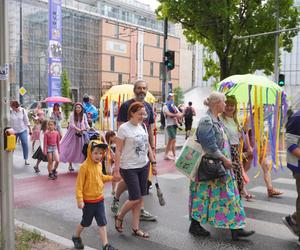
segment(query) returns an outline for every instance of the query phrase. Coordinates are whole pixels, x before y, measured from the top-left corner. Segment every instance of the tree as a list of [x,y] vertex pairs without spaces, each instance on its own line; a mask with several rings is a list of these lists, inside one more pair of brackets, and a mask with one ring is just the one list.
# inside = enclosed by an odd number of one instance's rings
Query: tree
[[174,95],[174,102],[176,106],[177,106],[183,103],[184,102],[184,98],[183,91],[181,87],[176,87],[173,89]]
[[[63,72],[61,78],[61,88],[62,96],[64,97],[71,98],[71,93],[70,88],[71,90],[71,84],[69,78],[68,80],[68,75],[66,70],[63,70]],[[69,118],[70,111],[72,110],[72,105],[70,104],[65,104],[61,106],[64,114],[65,120],[68,120]]]
[[[233,74],[253,73],[257,70],[263,70],[265,74],[271,74],[274,69],[274,54],[275,48],[274,35],[262,36],[244,39],[235,39],[236,36],[243,36],[276,30],[276,2],[278,2],[280,29],[295,28],[299,22],[299,13],[293,5],[293,0],[159,0],[160,4],[156,11],[157,15],[161,18],[167,17],[170,21],[183,24],[184,33],[188,40],[193,43],[198,42],[202,43],[209,51],[217,54],[220,73],[220,78],[223,79]],[[290,52],[292,48],[292,38],[297,35],[297,31],[281,33],[280,38],[280,45],[285,50]]]

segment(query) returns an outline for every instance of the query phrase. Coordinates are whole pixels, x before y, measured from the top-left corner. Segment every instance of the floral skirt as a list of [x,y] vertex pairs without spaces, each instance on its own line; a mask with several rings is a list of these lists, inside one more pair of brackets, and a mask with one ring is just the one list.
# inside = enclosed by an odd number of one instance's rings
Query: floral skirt
[[245,213],[238,189],[234,174],[231,170],[227,170],[227,174],[222,178],[210,181],[200,182],[195,182],[191,181],[190,186],[190,199],[189,203],[190,217],[202,224],[208,223],[217,228],[237,229],[245,227]]

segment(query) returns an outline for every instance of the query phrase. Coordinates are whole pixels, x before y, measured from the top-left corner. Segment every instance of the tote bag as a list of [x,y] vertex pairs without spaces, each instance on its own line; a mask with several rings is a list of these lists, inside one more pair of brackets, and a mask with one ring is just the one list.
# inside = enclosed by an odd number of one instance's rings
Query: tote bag
[[177,170],[192,180],[195,180],[195,178],[201,159],[203,152],[201,145],[196,141],[196,135],[194,134],[193,136],[188,138],[185,143],[177,159],[176,160],[175,165]]

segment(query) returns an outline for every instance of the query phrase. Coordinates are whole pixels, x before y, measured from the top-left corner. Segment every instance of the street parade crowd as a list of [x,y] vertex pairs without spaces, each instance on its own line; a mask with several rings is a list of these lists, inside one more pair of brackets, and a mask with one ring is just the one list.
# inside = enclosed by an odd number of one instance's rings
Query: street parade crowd
[[[110,210],[115,214],[114,225],[116,232],[122,233],[125,226],[131,228],[133,236],[146,239],[152,236],[140,227],[140,220],[155,221],[158,219],[145,209],[143,197],[148,194],[151,183],[148,175],[157,175],[159,171],[156,165],[154,132],[155,116],[152,105],[145,100],[147,92],[147,82],[138,79],[133,86],[134,98],[123,102],[118,112],[117,123],[117,131],[99,132],[93,127],[99,116],[98,109],[94,106],[92,97],[85,95],[82,103],[78,102],[73,105],[73,110],[70,116],[66,133],[62,133],[62,115],[59,104],[55,102],[49,120],[38,106],[33,117],[33,128],[31,125],[26,110],[19,105],[18,101],[11,101],[11,125],[22,147],[25,165],[29,165],[29,136],[32,143],[33,158],[37,161],[32,170],[39,174],[41,162],[47,162],[49,181],[55,181],[59,176],[59,162],[68,163],[70,172],[75,171],[73,164],[81,164],[78,172],[76,184],[76,198],[78,208],[82,210],[82,219],[76,228],[72,238],[75,249],[83,249],[84,245],[80,236],[85,227],[89,227],[95,217],[99,230],[99,235],[104,249],[111,250],[116,249],[109,241],[106,230],[107,223],[104,204],[104,182],[112,182],[113,199]],[[190,175],[189,212],[190,225],[189,233],[202,237],[209,237],[211,233],[202,226],[208,224],[216,228],[229,229],[233,240],[254,235],[254,231],[245,229],[246,217],[243,202],[256,197],[247,191],[247,184],[249,180],[247,173],[253,164],[260,164],[266,188],[266,193],[270,198],[285,195],[281,191],[274,188],[271,177],[271,170],[274,166],[274,155],[268,152],[269,131],[259,131],[260,128],[267,128],[264,117],[267,113],[262,111],[262,107],[253,107],[244,110],[243,118],[241,123],[237,98],[233,95],[226,95],[220,92],[213,92],[203,101],[208,110],[200,119],[194,135],[191,134],[193,120],[196,113],[192,103],[175,107],[173,93],[168,94],[167,101],[162,107],[161,123],[168,135],[168,139],[164,155],[165,160],[176,162],[176,167],[180,165],[176,155],[176,133],[185,123],[185,134],[186,142],[178,158],[185,152],[185,163],[195,161],[188,166],[194,165],[193,175]],[[299,236],[300,228],[300,110],[286,117],[285,138],[287,157],[287,166],[293,173],[298,194],[295,213],[283,218],[283,222],[295,235]],[[196,151],[189,151],[188,141],[192,141],[202,148],[200,158]],[[130,225],[124,225],[123,221],[128,212],[132,214]],[[120,204],[120,197],[127,189],[128,197],[124,204]]]

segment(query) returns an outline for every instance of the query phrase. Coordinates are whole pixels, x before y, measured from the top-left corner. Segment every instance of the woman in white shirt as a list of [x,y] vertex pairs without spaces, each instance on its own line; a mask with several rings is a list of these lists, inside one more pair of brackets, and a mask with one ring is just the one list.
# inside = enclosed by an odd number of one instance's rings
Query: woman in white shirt
[[128,212],[132,210],[132,219],[131,226],[134,236],[148,238],[149,234],[142,231],[139,227],[140,210],[143,198],[147,193],[147,182],[149,171],[149,157],[152,164],[152,172],[155,176],[157,174],[156,167],[156,163],[150,146],[149,146],[147,130],[143,123],[144,117],[147,114],[143,103],[139,102],[133,102],[128,109],[128,122],[123,123],[119,128],[116,141],[115,168],[114,174],[118,177],[120,172],[127,186],[129,198],[124,204],[117,215],[115,217],[115,229],[119,232],[123,232],[123,219]]
[[21,142],[22,145],[23,155],[25,161],[25,165],[29,165],[28,158],[28,133],[27,128],[29,129],[29,133],[31,136],[31,129],[27,113],[24,108],[20,107],[20,104],[16,101],[11,101],[10,106],[12,110],[11,111],[10,119],[11,125],[16,135],[17,139],[19,138]]
[[236,179],[239,192],[240,192],[241,195],[244,187],[243,173],[242,164],[240,158],[240,147],[241,129],[238,122],[237,117],[237,101],[235,97],[233,96],[227,96],[226,99],[226,105],[225,110],[222,114],[220,118],[225,127],[225,130],[228,136],[230,144],[231,155],[232,159],[233,170],[235,174]]

